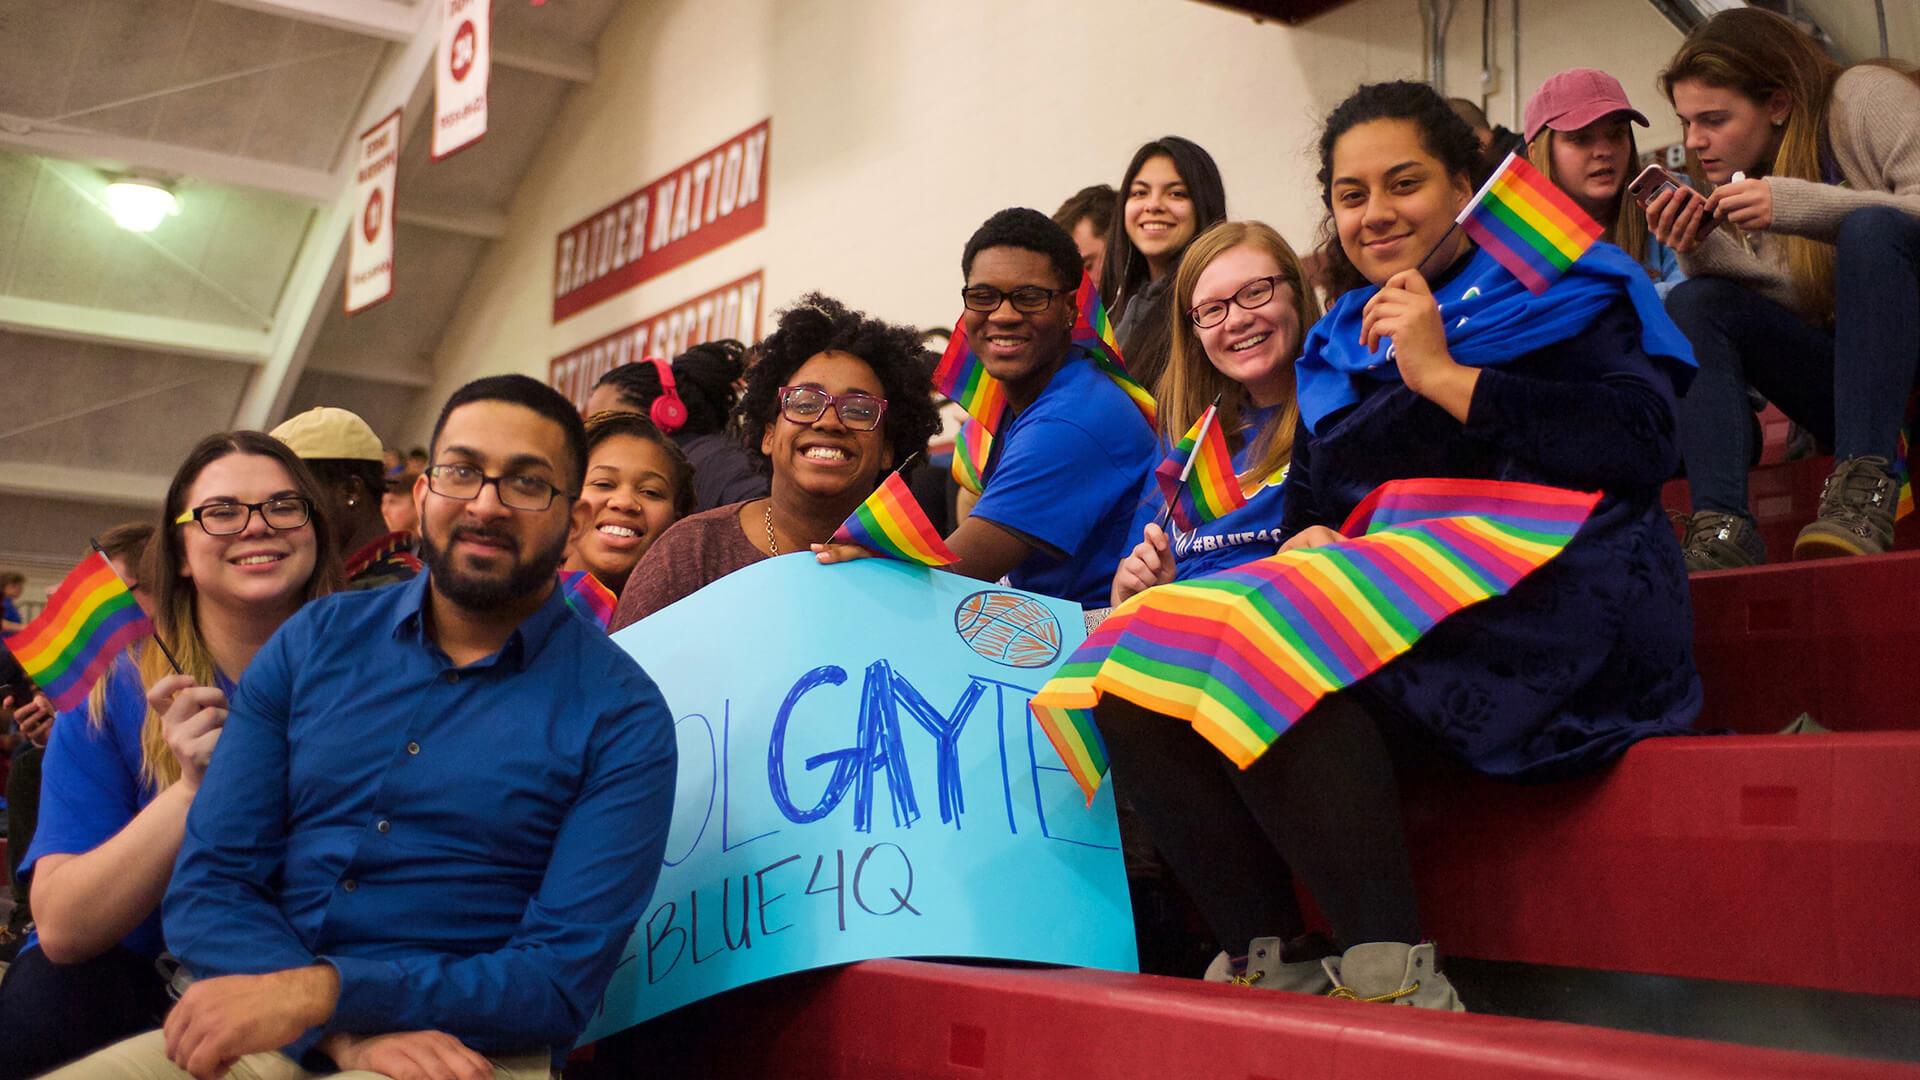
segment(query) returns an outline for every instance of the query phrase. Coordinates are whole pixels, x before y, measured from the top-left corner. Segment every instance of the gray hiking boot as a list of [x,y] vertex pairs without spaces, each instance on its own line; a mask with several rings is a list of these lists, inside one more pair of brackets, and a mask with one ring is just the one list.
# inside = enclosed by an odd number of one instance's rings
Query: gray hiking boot
[[1262,937],[1251,940],[1246,957],[1234,958],[1224,951],[1217,955],[1203,976],[1204,981],[1318,995],[1329,993],[1332,984],[1319,958],[1286,963],[1283,959],[1283,944],[1278,937]]
[[1451,983],[1438,969],[1435,948],[1432,941],[1413,946],[1398,942],[1377,942],[1355,946],[1338,958],[1328,958],[1321,962],[1333,985],[1329,997],[1375,1003],[1384,1003],[1464,1013],[1465,1007]]
[[1799,533],[1793,552],[1796,560],[1883,553],[1891,546],[1899,489],[1886,457],[1864,456],[1839,462],[1823,486],[1817,518]]
[[1687,571],[1693,572],[1737,568],[1766,563],[1766,552],[1752,522],[1745,517],[1718,511],[1702,510],[1694,513],[1686,522],[1686,534],[1682,545]]

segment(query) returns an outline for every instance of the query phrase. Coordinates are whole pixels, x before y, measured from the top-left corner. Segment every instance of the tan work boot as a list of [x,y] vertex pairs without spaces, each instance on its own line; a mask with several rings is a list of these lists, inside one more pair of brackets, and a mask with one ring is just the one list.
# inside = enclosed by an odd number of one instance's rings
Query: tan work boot
[[1262,937],[1251,940],[1246,957],[1236,959],[1223,950],[1215,957],[1203,977],[1205,981],[1316,995],[1328,993],[1332,986],[1320,960],[1283,961],[1283,943],[1278,937]]
[[1794,556],[1796,560],[1883,553],[1892,545],[1899,486],[1886,457],[1864,456],[1839,462],[1823,486],[1816,520],[1802,529],[1795,542]]
[[1434,944],[1429,942],[1414,946],[1398,942],[1377,942],[1354,946],[1341,957],[1321,961],[1333,985],[1327,996],[1376,1003],[1386,1003],[1456,1012],[1466,1011],[1453,986],[1438,969]]

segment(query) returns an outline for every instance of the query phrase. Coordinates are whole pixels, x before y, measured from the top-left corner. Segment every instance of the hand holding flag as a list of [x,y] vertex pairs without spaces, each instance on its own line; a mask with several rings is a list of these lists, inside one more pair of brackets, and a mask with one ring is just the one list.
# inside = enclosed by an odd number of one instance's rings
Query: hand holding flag
[[909,490],[900,471],[895,471],[857,508],[832,536],[829,543],[856,545],[878,556],[898,559],[930,567],[948,566],[960,559],[945,543]]

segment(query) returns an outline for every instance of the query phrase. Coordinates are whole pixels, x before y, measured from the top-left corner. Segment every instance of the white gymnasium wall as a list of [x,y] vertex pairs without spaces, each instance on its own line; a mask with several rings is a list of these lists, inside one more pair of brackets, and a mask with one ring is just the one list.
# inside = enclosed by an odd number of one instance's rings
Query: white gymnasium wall
[[[1319,217],[1313,146],[1320,117],[1359,82],[1421,75],[1424,55],[1417,0],[1361,0],[1292,28],[1185,0],[634,0],[606,29],[599,47],[599,77],[568,100],[510,209],[509,232],[485,257],[436,356],[437,385],[420,395],[411,433],[423,439],[445,394],[472,377],[515,370],[545,378],[549,358],[764,266],[766,328],[776,307],[812,288],[894,321],[949,326],[957,315],[958,257],[967,235],[991,212],[1016,203],[1048,211],[1086,183],[1117,183],[1133,148],[1154,135],[1181,133],[1208,148],[1222,167],[1232,216],[1264,218],[1304,249]],[[564,320],[551,321],[554,239],[559,231],[769,115],[773,121],[765,228]],[[1523,95],[1561,67],[1598,66],[1614,72],[1657,125],[1642,147],[1672,140],[1678,131],[1652,83],[1680,35],[1643,0],[1520,0]],[[1479,98],[1481,5],[1457,0],[1447,50],[1449,92]],[[1511,0],[1494,0],[1497,64],[1502,70],[1488,109],[1496,122],[1511,122]]]

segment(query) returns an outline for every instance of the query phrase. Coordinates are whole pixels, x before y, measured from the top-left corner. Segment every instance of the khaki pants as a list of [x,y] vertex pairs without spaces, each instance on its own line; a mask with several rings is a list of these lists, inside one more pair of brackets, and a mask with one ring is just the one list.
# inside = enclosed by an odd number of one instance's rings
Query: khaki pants
[[[44,1080],[191,1080],[190,1075],[166,1059],[164,1032],[157,1030],[133,1037],[108,1047],[48,1075]],[[362,1071],[321,1074],[310,1072],[280,1052],[251,1054],[240,1059],[227,1074],[228,1080],[314,1080],[324,1077],[342,1080],[385,1080],[384,1074]],[[549,1054],[541,1053],[491,1061],[495,1080],[549,1080],[553,1076]]]

